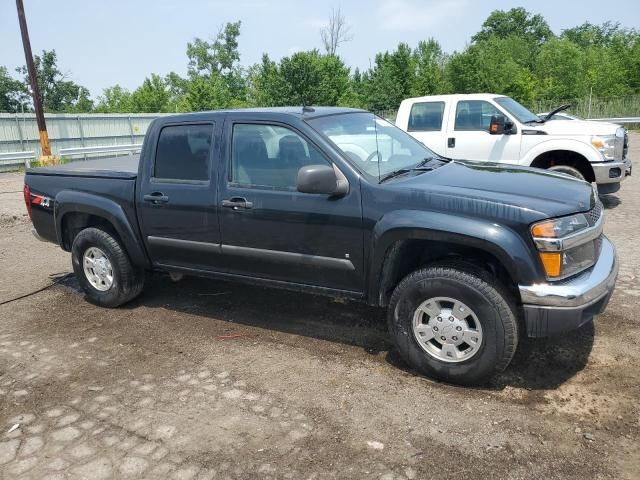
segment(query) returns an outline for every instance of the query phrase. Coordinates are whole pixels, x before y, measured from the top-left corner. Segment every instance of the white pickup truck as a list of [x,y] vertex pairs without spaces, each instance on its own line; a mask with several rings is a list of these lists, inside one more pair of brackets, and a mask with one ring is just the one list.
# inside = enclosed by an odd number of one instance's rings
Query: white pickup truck
[[523,165],[559,171],[587,181],[596,183],[600,194],[614,193],[619,190],[621,181],[631,174],[631,161],[627,158],[628,136],[624,128],[611,123],[584,121],[547,120],[536,115],[510,97],[494,94],[461,94],[455,95],[429,96],[405,99],[401,104],[396,119],[396,125],[406,131],[440,155],[451,158]]

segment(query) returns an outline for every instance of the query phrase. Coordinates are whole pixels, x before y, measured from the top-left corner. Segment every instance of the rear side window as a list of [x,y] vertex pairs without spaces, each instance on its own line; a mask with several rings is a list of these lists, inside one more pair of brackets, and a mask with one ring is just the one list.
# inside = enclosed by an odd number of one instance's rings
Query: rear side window
[[408,125],[408,131],[440,131],[442,127],[442,123],[444,110],[444,102],[423,102],[413,104],[410,113]]
[[213,124],[187,124],[188,125],[165,126],[160,133],[156,153],[153,177],[157,179],[162,179],[184,181],[209,181],[209,163],[213,128]]
[[469,100],[467,101],[459,101],[456,108],[455,130],[480,131],[489,131],[490,122],[493,115],[503,115],[500,111],[490,103],[486,101],[476,100]]

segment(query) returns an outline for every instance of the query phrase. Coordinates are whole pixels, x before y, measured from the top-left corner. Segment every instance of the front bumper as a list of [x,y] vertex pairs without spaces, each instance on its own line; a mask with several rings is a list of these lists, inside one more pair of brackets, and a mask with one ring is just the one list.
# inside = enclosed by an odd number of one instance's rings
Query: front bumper
[[577,328],[588,322],[596,315],[604,311],[613,292],[619,268],[615,247],[607,238],[603,237],[600,255],[595,265],[586,271],[565,281],[538,284],[526,286],[519,286],[520,293],[524,310],[527,333],[529,337],[542,337],[569,331]]
[[595,183],[599,185],[615,183],[618,183],[624,180],[627,176],[631,174],[632,166],[631,160],[628,158],[623,159],[625,160],[591,163],[594,173],[595,179]]

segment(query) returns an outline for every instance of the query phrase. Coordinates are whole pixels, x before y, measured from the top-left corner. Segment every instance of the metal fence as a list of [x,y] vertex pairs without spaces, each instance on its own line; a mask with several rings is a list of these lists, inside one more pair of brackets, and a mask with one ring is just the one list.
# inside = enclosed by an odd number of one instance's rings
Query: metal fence
[[[114,155],[118,153],[115,149],[103,148],[111,146],[129,146],[141,144],[147,129],[152,120],[164,114],[45,114],[49,136],[53,154],[59,157],[93,157],[109,154]],[[36,159],[40,157],[39,135],[34,114],[22,114],[0,113],[0,170],[14,169],[24,164],[25,155]],[[127,154],[132,149],[121,148],[123,154]]]

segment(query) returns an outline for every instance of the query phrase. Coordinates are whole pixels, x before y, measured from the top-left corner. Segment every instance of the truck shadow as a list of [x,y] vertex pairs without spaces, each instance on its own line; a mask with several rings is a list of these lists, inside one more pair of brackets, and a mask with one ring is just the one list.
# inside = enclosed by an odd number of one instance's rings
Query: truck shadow
[[[235,334],[259,335],[249,329],[257,328],[360,347],[369,354],[409,374],[419,376],[401,358],[388,339],[385,310],[371,307],[357,302],[339,302],[330,298],[280,290],[198,278],[186,278],[175,284],[164,275],[152,275],[141,297],[124,307],[133,309],[139,305],[170,310],[230,323],[226,333]],[[576,332],[551,339],[525,339],[519,346],[516,356],[507,370],[495,378],[485,388],[492,390],[513,386],[534,390],[556,388],[585,367],[593,344],[593,324],[589,323]],[[220,328],[210,332],[214,338],[220,335]]]
[[622,204],[622,200],[617,196],[611,195],[604,195],[599,197],[605,209],[614,209],[618,207],[618,206]]

